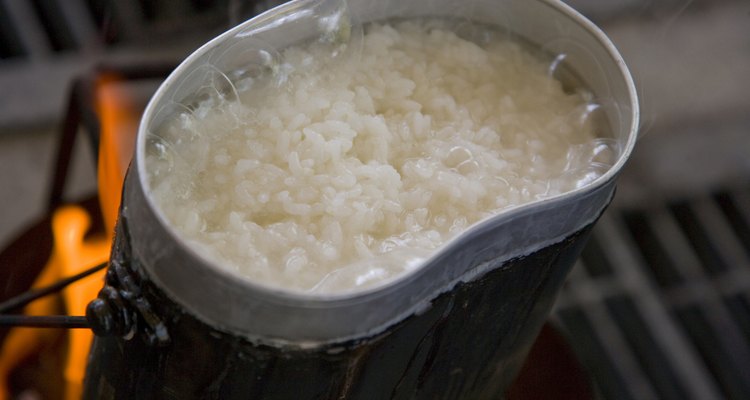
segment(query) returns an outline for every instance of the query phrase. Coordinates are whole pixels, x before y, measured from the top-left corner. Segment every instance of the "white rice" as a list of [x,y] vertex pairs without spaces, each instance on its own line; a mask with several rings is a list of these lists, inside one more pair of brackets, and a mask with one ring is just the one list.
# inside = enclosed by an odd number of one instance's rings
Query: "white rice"
[[606,142],[596,138],[593,125],[584,117],[588,106],[583,95],[564,93],[561,84],[548,76],[549,63],[534,56],[517,43],[499,39],[480,46],[450,32],[414,22],[369,26],[359,55],[345,62],[328,63],[330,48],[319,43],[283,52],[285,84],[280,88],[271,85],[240,94],[240,101],[204,101],[195,111],[179,114],[152,138],[147,164],[153,196],[170,223],[207,258],[260,284],[301,292],[339,293],[378,285],[416,266],[442,244],[476,222],[508,208],[562,193],[586,184],[606,171]]

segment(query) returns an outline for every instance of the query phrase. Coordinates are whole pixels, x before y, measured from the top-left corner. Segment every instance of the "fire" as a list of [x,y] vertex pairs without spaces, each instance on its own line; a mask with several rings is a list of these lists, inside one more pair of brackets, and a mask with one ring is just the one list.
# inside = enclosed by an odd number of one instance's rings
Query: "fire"
[[[34,288],[47,286],[61,279],[81,272],[108,259],[117,216],[124,177],[133,152],[139,114],[131,102],[117,87],[118,77],[105,73],[98,79],[95,90],[96,110],[100,120],[100,141],[98,161],[98,193],[105,226],[105,235],[85,236],[92,220],[85,210],[77,206],[63,206],[54,212],[52,226],[54,247],[50,259],[34,283]],[[55,329],[15,328],[8,335],[0,353],[0,400],[5,400],[9,395],[7,380],[10,373],[22,360],[41,349],[59,334]],[[69,286],[62,291],[60,297],[48,296],[33,302],[24,309],[25,315],[44,315],[59,314],[60,302],[69,315],[84,315],[88,302],[95,298],[101,288],[105,271],[100,271]],[[68,331],[68,352],[63,373],[65,385],[64,394],[67,399],[80,399],[87,357],[92,338],[91,330],[77,329]]]
[[104,74],[99,80],[97,86],[97,112],[101,122],[98,164],[98,192],[106,230],[109,236],[113,235],[119,207],[122,188],[125,175],[134,151],[137,128],[140,114],[130,99],[119,90],[116,85],[118,78],[111,74]]

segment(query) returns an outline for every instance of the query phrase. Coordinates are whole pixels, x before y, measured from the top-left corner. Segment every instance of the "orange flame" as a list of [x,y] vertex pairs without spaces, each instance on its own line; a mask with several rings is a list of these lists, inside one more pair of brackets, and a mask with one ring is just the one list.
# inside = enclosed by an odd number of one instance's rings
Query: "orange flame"
[[[54,245],[51,257],[32,287],[36,288],[47,286],[62,278],[74,275],[108,259],[120,202],[123,180],[133,152],[139,114],[128,99],[116,88],[117,76],[105,75],[97,81],[95,94],[97,111],[101,123],[98,165],[98,189],[101,208],[105,225],[105,236],[85,237],[90,224],[90,217],[82,208],[75,206],[63,206],[54,212],[52,223]],[[23,359],[52,342],[58,333],[52,329],[14,328],[8,335],[0,353],[0,400],[5,400],[8,396],[7,380],[10,373]],[[65,385],[64,395],[68,399],[80,399],[87,357],[92,338],[92,331],[81,329],[68,331],[68,352],[63,373]],[[87,304],[95,298],[102,285],[104,270],[85,278],[64,289],[60,295],[69,315],[84,315]],[[57,313],[60,298],[49,296],[29,304],[23,312],[27,315],[48,315]]]
[[97,84],[97,111],[101,121],[99,155],[98,160],[98,187],[100,203],[108,236],[113,234],[120,204],[120,200],[124,178],[134,151],[135,141],[140,114],[130,99],[113,85],[119,79],[113,75],[104,75]]

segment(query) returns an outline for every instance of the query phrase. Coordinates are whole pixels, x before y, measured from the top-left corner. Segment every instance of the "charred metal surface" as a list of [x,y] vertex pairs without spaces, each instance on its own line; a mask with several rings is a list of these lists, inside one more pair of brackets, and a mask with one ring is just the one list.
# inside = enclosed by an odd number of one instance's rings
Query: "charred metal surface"
[[[115,279],[151,307],[147,312],[168,331],[170,341],[163,346],[153,346],[159,334],[140,309],[138,313],[117,314],[118,324],[130,317],[138,334],[122,337],[120,328],[116,336],[98,336],[93,343],[85,384],[84,399],[189,399],[196,398],[219,399],[467,399],[498,398],[516,374],[548,313],[565,277],[584,245],[590,225],[562,241],[524,257],[511,260],[473,281],[459,284],[450,291],[435,298],[428,310],[408,318],[375,337],[312,349],[285,348],[253,344],[241,338],[218,331],[198,320],[168,298],[137,269],[138,261],[131,259],[126,226],[121,219],[118,229],[118,243],[113,253],[113,269],[108,276],[108,285]],[[135,276],[136,290],[124,279]],[[103,301],[115,304],[104,291]],[[131,304],[132,297],[120,296]]]
[[158,345],[163,346],[169,344],[170,338],[166,327],[149,300],[147,293],[143,290],[146,279],[137,259],[131,257],[130,241],[127,232],[126,220],[121,219],[118,224],[118,230],[110,259],[110,265],[105,278],[105,285],[96,298],[87,305],[86,317],[94,333],[99,336],[117,336],[128,339],[138,332],[145,342],[151,345]]

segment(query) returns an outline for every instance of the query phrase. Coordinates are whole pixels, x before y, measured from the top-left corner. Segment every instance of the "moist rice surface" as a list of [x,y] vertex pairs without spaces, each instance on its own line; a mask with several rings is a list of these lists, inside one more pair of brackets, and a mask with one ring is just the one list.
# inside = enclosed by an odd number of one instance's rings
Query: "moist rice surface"
[[373,287],[416,267],[444,243],[478,221],[515,206],[563,193],[592,181],[608,169],[606,140],[597,139],[591,122],[585,117],[592,107],[582,93],[566,93],[559,82],[549,77],[549,61],[538,58],[516,42],[497,38],[478,44],[461,38],[449,30],[419,21],[367,26],[357,56],[331,61],[330,46],[319,42],[282,51],[276,74],[283,74],[283,84],[259,84],[235,98],[216,94],[177,115],[149,138],[146,163],[154,199],[171,224],[202,256],[259,284],[298,292],[339,293]]

